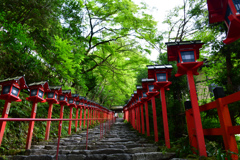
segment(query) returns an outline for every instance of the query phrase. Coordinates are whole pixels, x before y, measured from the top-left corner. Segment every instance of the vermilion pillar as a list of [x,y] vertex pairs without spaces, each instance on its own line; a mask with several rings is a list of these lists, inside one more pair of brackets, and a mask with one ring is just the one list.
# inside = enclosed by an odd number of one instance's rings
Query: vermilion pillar
[[[80,120],[79,123],[79,128],[81,131],[82,127],[82,120]],[[80,119],[82,119],[82,105],[80,108]]]
[[[92,108],[89,108],[88,110],[88,114],[89,114],[88,118],[92,118]],[[92,125],[92,119],[90,122],[90,125]]]
[[138,123],[138,108],[139,107],[135,106],[135,117],[136,121],[135,119],[136,130],[138,130],[138,126],[139,128]]
[[[60,107],[61,107],[60,110],[60,119],[63,119],[64,108],[64,104],[61,104]],[[62,126],[62,121],[59,121],[59,130],[58,135],[60,138],[61,134]]]
[[187,110],[185,111],[187,124],[189,138],[190,144],[192,148],[191,148],[194,153],[196,153],[197,149],[198,151],[198,146],[196,134],[195,125],[194,118],[192,113],[191,110]]
[[136,129],[135,122],[135,108],[133,108],[132,111],[132,116],[133,124],[133,128]]
[[125,113],[126,113],[126,119],[129,123],[129,111],[127,109]]
[[[51,121],[47,121],[46,131],[45,136],[45,140],[48,140],[49,139],[50,129]],[[51,103],[49,103],[48,115],[48,119],[51,119],[52,114],[53,104]]]
[[90,119],[90,109],[88,107],[88,119]]
[[158,142],[158,132],[157,121],[156,112],[155,97],[153,97],[155,96],[151,97],[152,105],[153,117],[154,131],[155,142]]
[[[75,121],[75,132],[77,132],[78,125],[78,121]],[[78,119],[78,113],[79,107],[77,107],[76,110],[76,119]]]
[[143,104],[141,104],[141,116],[142,130],[142,134],[145,134],[144,119],[144,115],[143,108]]
[[[33,131],[34,125],[34,121],[30,121],[29,124],[28,132],[26,145],[26,149],[30,149],[31,145]],[[37,106],[37,102],[33,102],[32,110],[31,115],[30,119],[31,118],[33,118],[33,120],[36,116]]]
[[199,152],[200,156],[207,156],[205,144],[204,135],[202,125],[200,113],[198,102],[196,91],[193,75],[193,73],[190,69],[189,71],[187,71],[188,82],[190,91],[190,94],[192,106],[194,118],[195,126],[197,126],[196,128],[196,132],[198,144]]
[[148,103],[146,100],[144,103],[145,107],[145,111],[146,123],[147,136],[150,136],[150,132],[149,121],[148,108]]
[[164,128],[165,144],[167,147],[168,148],[170,148],[170,143],[169,132],[168,123],[167,110],[166,106],[165,93],[165,89],[162,87],[160,90],[161,95],[162,109],[163,122]]
[[138,107],[138,127],[139,125],[138,130],[140,134],[141,132],[141,124],[140,111],[140,104]]
[[[84,107],[84,119],[86,119],[86,107]],[[84,127],[85,129],[86,120],[84,120]]]
[[[82,119],[82,113],[83,107],[81,105],[80,110],[80,119]],[[79,130],[82,130],[82,120],[80,120],[79,123]]]
[[[9,110],[10,110],[11,102],[7,100],[6,99],[5,103],[2,115],[2,118],[8,118]],[[1,121],[0,124],[0,147],[1,145],[1,144],[3,137],[6,124],[6,121]]]
[[[72,121],[69,121],[69,125],[68,132],[69,136],[71,133],[71,127]],[[69,119],[73,119],[72,118],[73,107],[70,107],[70,112]]]

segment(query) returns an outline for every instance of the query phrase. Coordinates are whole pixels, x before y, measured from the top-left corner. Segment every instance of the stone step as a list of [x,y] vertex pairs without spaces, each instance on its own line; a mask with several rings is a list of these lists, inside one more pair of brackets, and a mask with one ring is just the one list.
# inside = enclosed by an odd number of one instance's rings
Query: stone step
[[151,152],[147,153],[137,153],[133,154],[132,160],[168,160],[174,157],[175,155],[175,153],[168,153],[154,152]]

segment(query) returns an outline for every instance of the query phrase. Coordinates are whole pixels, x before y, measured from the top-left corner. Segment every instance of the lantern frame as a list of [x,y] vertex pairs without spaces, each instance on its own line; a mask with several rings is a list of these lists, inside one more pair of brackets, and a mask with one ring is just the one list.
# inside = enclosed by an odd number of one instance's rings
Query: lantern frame
[[[19,76],[17,77],[9,78],[2,80],[0,80],[0,85],[2,85],[2,89],[0,97],[0,99],[7,100],[11,102],[12,101],[20,102],[23,101],[19,98],[20,90],[22,89],[26,89],[29,87],[26,84],[26,82],[24,76]],[[4,87],[9,87],[9,89],[8,93],[4,93],[3,95],[4,89],[3,91]],[[18,93],[16,94],[12,93],[14,88],[18,89]]]
[[143,97],[142,93],[143,95],[142,91],[143,87],[141,86],[136,86],[137,90],[138,98],[138,103],[141,104],[142,104],[141,98]]
[[[143,88],[146,88],[147,89],[147,93],[146,94],[148,98],[152,98],[151,97],[159,95],[159,93],[154,87],[154,85],[155,79],[151,79],[145,78],[147,79],[142,79],[142,84]],[[149,85],[153,85],[153,87],[152,91],[149,91]]]
[[[57,104],[59,104],[58,99],[58,95],[62,93],[62,86],[49,86],[50,91],[46,92],[47,93],[46,100],[48,103]],[[53,97],[51,98],[50,98],[47,96],[51,93],[53,93]]]
[[[64,105],[68,106],[69,105],[68,100],[69,97],[71,97],[71,90],[62,90],[62,92],[59,96],[59,102],[60,105]],[[64,99],[65,100],[62,100],[60,99],[63,95]]]
[[[153,83],[155,87],[155,89],[160,90],[160,88],[166,88],[164,89],[169,90],[168,86],[172,84],[173,83],[168,81],[168,80],[171,76],[171,72],[173,68],[172,65],[149,65],[147,66],[148,68],[148,78],[155,78],[156,81]],[[166,76],[166,80],[164,81],[158,81],[157,76],[157,74],[165,74]]]
[[[78,100],[79,96],[78,94],[72,94],[70,98],[69,96],[68,104],[69,102],[69,107],[72,107],[77,108],[76,101]],[[70,100],[73,100],[73,103],[70,103]]]
[[[195,40],[193,41],[174,42],[170,42],[164,43],[167,45],[168,61],[177,61],[178,70],[176,75],[174,76],[178,77],[181,76],[185,74],[190,70],[193,72],[193,75],[199,75],[199,73],[197,71],[199,67],[203,65],[203,62],[197,62],[197,60],[199,57],[199,50],[202,46],[205,43],[201,43],[201,41],[199,40]],[[181,56],[180,53],[182,51],[194,51],[195,57],[195,62],[182,62],[180,57],[180,63],[178,60],[179,56]]]
[[[42,81],[40,82],[36,82],[29,84],[30,94],[30,96],[26,98],[29,101],[35,102],[39,102],[43,103],[47,101],[44,98],[44,94],[45,92],[49,92],[50,90],[49,86],[48,81]],[[36,89],[36,94],[32,95],[33,91],[35,91]],[[41,96],[40,97],[40,92],[43,95]]]
[[[207,0],[208,9],[209,15],[209,22],[210,24],[224,21],[227,27],[228,27],[228,31],[226,39],[223,42],[226,44],[232,43],[233,42],[240,38],[240,34],[239,30],[240,26],[240,4],[238,4],[238,10],[236,7],[233,1],[234,0]],[[227,16],[228,10],[230,14],[228,14]]]

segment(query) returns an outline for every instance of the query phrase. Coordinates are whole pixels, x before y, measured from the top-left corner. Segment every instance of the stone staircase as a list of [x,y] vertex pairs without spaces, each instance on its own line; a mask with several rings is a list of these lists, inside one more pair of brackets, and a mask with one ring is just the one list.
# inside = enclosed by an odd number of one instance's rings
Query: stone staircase
[[[173,158],[175,154],[173,153],[164,153],[158,152],[158,147],[153,144],[149,143],[146,139],[141,137],[137,135],[135,131],[131,131],[127,125],[123,123],[123,119],[117,119],[115,124],[111,128],[110,132],[108,132],[100,141],[100,127],[98,126],[92,129],[89,129],[88,140],[88,147],[86,151],[86,133],[82,133],[77,135],[72,135],[66,138],[61,138],[58,159],[61,160],[165,160]],[[8,160],[56,160],[57,140],[56,140],[52,142],[41,142],[36,145],[32,145],[31,149],[26,151],[26,155],[22,155],[12,156],[7,157]]]

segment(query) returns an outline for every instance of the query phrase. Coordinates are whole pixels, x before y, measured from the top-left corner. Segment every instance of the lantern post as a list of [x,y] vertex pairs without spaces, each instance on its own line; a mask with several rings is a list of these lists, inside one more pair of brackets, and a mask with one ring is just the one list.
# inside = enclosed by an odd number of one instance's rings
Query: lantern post
[[155,96],[159,95],[159,91],[158,93],[154,88],[154,84],[152,84],[156,81],[153,79],[142,79],[142,82],[146,85],[147,85],[148,92],[146,94],[149,99],[151,99],[152,105],[153,116],[154,132],[155,142],[158,142],[158,134],[157,119],[156,111]]
[[[48,119],[51,119],[53,107],[53,104],[60,104],[58,103],[58,99],[57,99],[59,94],[61,94],[62,90],[61,86],[51,86],[49,87],[50,91],[47,92],[47,96],[46,101],[47,101],[49,105],[48,114]],[[49,140],[50,129],[51,121],[47,121],[46,131],[45,136],[45,140]]]
[[[86,119],[86,115],[87,105],[87,98],[84,97],[84,119]],[[86,128],[86,120],[84,120],[84,128]]]
[[191,104],[192,104],[194,120],[196,131],[197,140],[198,144],[198,148],[200,156],[207,156],[204,137],[200,113],[196,91],[196,89],[193,75],[200,75],[197,71],[199,67],[203,65],[203,62],[196,62],[199,57],[199,50],[202,46],[204,44],[199,41],[200,40],[196,40],[194,41],[173,42],[170,42],[166,43],[168,52],[168,61],[177,61],[177,65],[178,69],[177,74],[174,76],[178,77],[187,74],[188,84],[190,92]]
[[[79,97],[79,101],[80,111],[80,119],[82,119],[82,117],[84,110],[84,102],[83,104],[84,100],[84,97]],[[81,131],[82,127],[82,120],[80,120],[79,123],[79,128]]]
[[[69,119],[72,119],[73,109],[74,108],[76,108],[76,98],[72,96],[75,94],[72,95],[68,97],[70,98],[68,98],[69,100],[68,104],[69,103],[68,107],[69,105],[70,110]],[[71,135],[71,127],[72,121],[71,120],[69,121],[68,134]]]
[[143,104],[142,100],[141,102],[142,94],[142,88],[143,90],[142,86],[137,86],[138,101],[139,106],[140,104],[141,114],[141,121],[142,127],[141,125],[142,130],[142,134],[145,134],[144,117]]
[[[29,101],[32,101],[33,105],[32,107],[31,116],[32,117],[29,117],[34,119],[36,117],[37,107],[37,103],[41,102],[42,103],[46,102],[43,97],[44,96],[44,92],[46,92],[50,91],[49,86],[47,81],[44,81],[40,82],[35,82],[31,84],[29,84],[30,93],[30,97],[25,98]],[[26,145],[26,149],[30,149],[31,147],[32,136],[34,127],[34,121],[30,121],[29,124],[27,139]]]
[[[73,112],[73,108],[76,108],[76,120],[78,116],[78,109],[76,103],[76,102],[78,99],[79,95],[77,94],[72,94],[70,98],[69,96],[69,104],[70,112],[69,119],[72,119]],[[71,132],[71,127],[72,121],[69,121],[69,126],[68,133],[70,136]],[[78,121],[75,121],[75,125],[79,124],[78,123]],[[77,125],[75,128],[75,132],[77,129]]]
[[156,90],[160,90],[162,109],[162,113],[164,129],[165,143],[165,145],[168,147],[166,148],[170,148],[170,142],[169,131],[167,114],[167,110],[165,96],[165,90],[169,90],[168,86],[172,84],[168,80],[168,79],[172,70],[172,65],[152,65],[148,66],[148,78],[155,78],[154,87]]
[[135,106],[136,110],[136,114],[137,124],[137,129],[139,132],[140,134],[141,132],[141,124],[140,109],[141,103],[139,103],[139,96],[137,91],[134,91],[135,104],[136,108]]
[[240,38],[240,29],[239,31],[240,25],[240,1],[238,0],[207,0],[208,9],[209,13],[209,22],[210,24],[224,21],[228,29],[227,36],[227,37],[223,42],[226,44],[232,43]]
[[142,81],[142,95],[141,102],[143,102],[145,107],[145,112],[146,126],[147,136],[150,136],[150,130],[149,121],[148,106],[148,101],[149,99],[146,94],[147,92],[147,86],[144,81],[143,83]]
[[132,117],[132,125],[134,129],[136,129],[136,125],[135,124],[136,120],[135,116],[136,118],[135,114],[136,116],[135,107],[134,109],[135,104],[134,106],[135,99],[134,101],[134,96],[132,93],[131,97],[132,96],[131,102],[131,106],[130,109],[131,107]]
[[[81,120],[81,108],[80,101],[80,97],[77,97],[76,100],[76,119],[78,119],[78,114],[80,108],[80,118]],[[78,126],[78,121],[75,121],[75,132],[77,132],[78,128],[77,130]],[[80,119],[79,125],[80,125],[79,128],[81,131],[81,122],[80,124],[81,121]]]
[[[20,77],[8,78],[0,81],[0,85],[2,86],[2,91],[0,96],[0,100],[1,99],[5,100],[5,104],[3,110],[2,117],[0,118],[8,118],[8,115],[10,110],[11,102],[14,101],[19,102],[23,101],[19,98],[20,90],[23,89],[27,89],[28,87],[26,84],[24,76],[18,76]],[[6,121],[1,121],[0,124],[0,147],[2,141],[5,129],[6,123]]]

